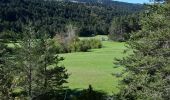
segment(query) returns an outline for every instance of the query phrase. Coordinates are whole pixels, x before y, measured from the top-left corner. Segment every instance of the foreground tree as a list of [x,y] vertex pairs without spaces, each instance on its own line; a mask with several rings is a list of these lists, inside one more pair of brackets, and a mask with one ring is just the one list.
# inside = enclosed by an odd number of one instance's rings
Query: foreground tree
[[13,78],[12,67],[10,66],[9,59],[9,52],[10,54],[9,49],[7,46],[6,44],[5,46],[5,41],[2,39],[0,39],[0,99],[3,100],[7,100],[11,99],[12,89],[13,85],[14,87],[13,80],[14,76]]
[[65,83],[67,78],[68,78],[68,74],[66,72],[65,67],[59,66],[58,67],[59,62],[63,60],[63,58],[58,57],[56,54],[55,42],[52,41],[49,37],[45,36],[41,36],[37,38],[36,37],[37,34],[36,33],[33,28],[29,27],[25,30],[24,37],[20,42],[18,46],[18,52],[16,56],[16,64],[18,71],[17,77],[19,77],[19,83],[18,87],[22,87],[26,93],[28,95],[24,96],[28,99],[32,99],[31,100],[38,97],[39,96],[54,90],[58,89],[62,87],[63,83]]
[[149,7],[145,16],[142,20],[142,30],[137,33],[133,34],[131,38],[128,43],[129,47],[133,50],[133,54],[127,57],[122,60],[118,60],[118,64],[125,67],[128,74],[124,79],[122,83],[126,86],[122,88],[122,90],[118,96],[120,100],[124,99],[129,100],[136,100],[140,99],[153,100],[169,100],[170,98],[170,40],[170,15],[169,13],[170,9],[170,5],[167,3],[163,4],[157,4],[149,6],[147,7]]
[[31,99],[36,95],[34,95],[35,89],[38,85],[37,83],[36,85],[36,80],[38,80],[37,77],[37,69],[39,65],[38,66],[38,62],[39,58],[37,44],[38,46],[38,41],[35,36],[35,33],[31,27],[29,27],[25,30],[24,37],[21,41],[18,46],[18,50],[16,56],[16,62],[17,62],[16,66],[17,66],[19,71],[17,72],[19,72],[17,76],[19,76],[20,80],[21,80],[20,84],[21,85],[19,86],[24,88],[28,95],[28,98]]
[[67,69],[66,71],[65,67],[61,66],[58,65],[60,61],[62,61],[64,60],[63,57],[59,57],[57,54],[57,47],[56,42],[52,39],[51,39],[46,35],[40,39],[39,50],[40,56],[40,61],[39,63],[40,65],[38,69],[39,71],[38,73],[40,77],[40,81],[39,85],[43,94],[48,93],[48,92],[62,89],[62,85],[67,82],[66,79],[68,78]]

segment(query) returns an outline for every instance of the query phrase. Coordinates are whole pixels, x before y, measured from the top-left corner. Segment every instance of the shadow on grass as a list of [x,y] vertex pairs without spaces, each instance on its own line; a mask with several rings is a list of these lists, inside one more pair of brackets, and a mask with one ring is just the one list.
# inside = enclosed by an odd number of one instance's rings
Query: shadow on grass
[[105,99],[107,96],[107,94],[101,91],[97,91],[93,90],[92,86],[90,85],[89,84],[89,88],[84,90],[79,90],[75,89],[73,90],[69,89],[57,91],[51,91],[47,93],[41,95],[33,99],[34,100],[107,100]]

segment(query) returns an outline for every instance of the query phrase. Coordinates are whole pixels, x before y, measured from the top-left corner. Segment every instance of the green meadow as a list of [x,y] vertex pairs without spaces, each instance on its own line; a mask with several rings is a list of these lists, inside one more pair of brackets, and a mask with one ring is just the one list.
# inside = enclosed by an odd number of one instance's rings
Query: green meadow
[[101,49],[93,49],[88,52],[79,52],[63,54],[59,54],[66,59],[61,63],[66,67],[70,76],[68,80],[68,84],[65,85],[69,86],[72,89],[87,89],[89,85],[93,85],[91,86],[96,90],[102,91],[110,94],[112,93],[116,93],[119,91],[118,86],[119,88],[119,84],[120,78],[118,78],[112,75],[112,74],[121,72],[123,68],[120,67],[116,68],[115,67],[114,63],[113,65],[114,59],[115,58],[121,58],[127,54],[125,54],[122,52],[126,49],[125,44],[125,43],[114,42],[108,41],[104,41],[102,42],[103,46]]
[[[79,89],[77,90],[87,89],[89,85],[93,85],[91,86],[96,90],[105,92],[109,94],[116,93],[119,91],[119,82],[121,79],[114,76],[112,75],[118,73],[120,73],[121,72],[123,68],[121,67],[116,67],[116,65],[114,65],[115,58],[121,58],[128,55],[122,52],[126,49],[125,44],[124,42],[116,42],[108,41],[108,37],[106,36],[98,36],[94,37],[82,37],[79,39],[89,39],[93,38],[102,40],[106,40],[101,42],[103,47],[99,49],[91,49],[90,51],[86,52],[76,52],[72,53],[58,54],[62,57],[64,57],[64,62],[63,60],[60,64],[65,66],[68,71],[68,72],[70,75],[68,79],[68,83],[66,84],[65,85],[72,89]],[[14,45],[13,43],[9,43],[8,45],[9,47],[13,47]]]

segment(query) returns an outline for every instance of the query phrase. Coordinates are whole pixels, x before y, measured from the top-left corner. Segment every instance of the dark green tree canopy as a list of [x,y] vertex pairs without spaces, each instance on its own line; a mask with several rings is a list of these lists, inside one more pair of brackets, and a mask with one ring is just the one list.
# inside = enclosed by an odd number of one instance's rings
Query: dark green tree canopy
[[[64,32],[66,31],[65,26],[70,23],[71,23],[79,29],[78,34],[84,36],[90,36],[93,34],[108,34],[108,31],[109,25],[111,21],[114,16],[119,16],[126,15],[131,13],[140,11],[141,10],[143,6],[142,5],[138,5],[125,3],[116,3],[112,5],[109,6],[104,4],[96,3],[85,3],[87,4],[69,2],[65,1],[66,2],[59,2],[52,0],[1,0],[0,3],[0,29],[1,35],[4,31],[5,32],[4,37],[9,38],[9,37],[13,38],[17,38],[22,37],[22,33],[24,29],[24,25],[26,25],[31,22],[36,29],[37,30],[42,31],[46,31],[52,36],[59,33]],[[83,34],[85,30],[86,34]]]
[[170,8],[169,4],[156,4],[154,5],[150,5],[148,10],[141,22],[142,22],[142,30],[136,33],[132,34],[132,35],[128,43],[128,45],[131,49],[133,52],[131,55],[123,59],[118,61],[120,65],[124,66],[126,68],[126,72],[128,73],[127,77],[124,78],[123,83],[124,84],[128,86],[123,87],[121,92],[119,96],[119,99],[125,99],[132,100],[145,99],[154,100],[152,99],[165,100],[169,100],[170,98],[170,79],[169,81],[170,73],[170,23],[170,19],[169,14]]

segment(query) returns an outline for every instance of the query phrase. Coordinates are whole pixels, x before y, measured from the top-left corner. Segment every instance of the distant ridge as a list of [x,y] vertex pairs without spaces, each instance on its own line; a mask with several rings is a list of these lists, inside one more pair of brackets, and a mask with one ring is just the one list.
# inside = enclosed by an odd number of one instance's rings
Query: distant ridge
[[[123,4],[136,5],[142,5],[140,4],[136,4],[124,2],[111,0],[64,0],[62,1],[67,1],[79,3],[97,3],[111,5],[119,4]],[[60,0],[60,1],[61,1],[62,0]]]

